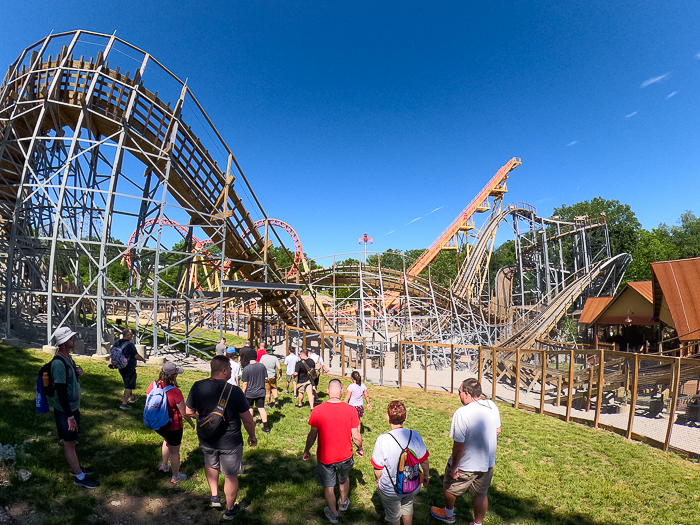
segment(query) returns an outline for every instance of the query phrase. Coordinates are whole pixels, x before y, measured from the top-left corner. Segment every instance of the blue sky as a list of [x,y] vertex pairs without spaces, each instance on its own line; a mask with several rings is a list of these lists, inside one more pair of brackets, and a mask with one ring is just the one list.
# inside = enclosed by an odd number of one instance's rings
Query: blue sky
[[527,202],[547,217],[554,207],[600,196],[630,204],[645,228],[674,223],[686,209],[700,215],[700,5],[696,2],[505,1],[383,2],[354,1],[230,2],[73,1],[68,4],[53,1],[13,2],[3,1],[0,20],[0,62],[4,70],[24,49],[51,32],[85,29],[113,34],[148,52],[187,82],[233,151],[268,215],[288,222],[298,233],[310,257],[358,251],[358,238],[368,231],[377,250],[427,248],[503,164],[516,155],[524,162],[510,177],[506,202]]

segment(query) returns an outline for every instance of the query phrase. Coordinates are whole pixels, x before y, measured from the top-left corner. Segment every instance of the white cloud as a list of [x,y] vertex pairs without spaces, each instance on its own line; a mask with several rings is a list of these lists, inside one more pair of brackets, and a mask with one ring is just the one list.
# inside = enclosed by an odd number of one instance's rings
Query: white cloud
[[656,77],[651,78],[644,81],[640,86],[640,88],[644,88],[655,83],[657,83],[663,80],[668,77],[671,73],[666,73],[666,74]]
[[578,140],[575,140],[571,142],[566,145],[568,147],[570,147],[577,144],[578,142]]
[[625,117],[626,119],[630,118],[634,116],[639,112],[637,111],[635,111],[631,113],[626,115]]
[[695,56],[696,59],[700,59],[700,52],[698,52]]
[[438,211],[444,207],[445,206],[441,206],[437,208],[436,208],[427,214],[428,215],[429,215],[437,211]]
[[674,96],[679,92],[676,91],[671,92],[669,95],[667,95],[666,99],[669,99]]
[[416,218],[415,218],[407,223],[405,224],[407,225],[417,221],[421,219],[422,219],[422,217],[418,217]]
[[384,234],[386,235],[384,236],[389,235],[395,232],[397,230],[393,230]]

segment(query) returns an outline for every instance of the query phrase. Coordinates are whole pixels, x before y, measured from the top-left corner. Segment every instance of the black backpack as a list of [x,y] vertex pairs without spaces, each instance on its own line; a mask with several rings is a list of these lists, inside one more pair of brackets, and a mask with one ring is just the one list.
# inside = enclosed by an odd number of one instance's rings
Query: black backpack
[[[47,398],[55,396],[55,385],[51,371],[52,363],[57,359],[63,362],[65,368],[66,378],[68,378],[69,369],[69,365],[64,359],[54,356],[52,360],[43,365],[39,370],[37,379],[36,396],[36,408],[38,412],[48,412],[48,403]],[[44,384],[44,374],[46,374],[47,378],[46,384]]]

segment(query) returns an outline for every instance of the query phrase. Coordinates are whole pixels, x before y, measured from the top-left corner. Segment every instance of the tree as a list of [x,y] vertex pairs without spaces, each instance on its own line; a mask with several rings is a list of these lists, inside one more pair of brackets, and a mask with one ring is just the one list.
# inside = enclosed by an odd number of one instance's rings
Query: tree
[[671,237],[668,232],[661,229],[652,229],[651,231],[641,230],[638,233],[638,241],[632,253],[633,260],[628,267],[624,277],[625,282],[632,281],[640,281],[651,280],[652,274],[650,263],[658,261],[671,260],[678,258],[679,251],[676,245],[672,242]]
[[515,248],[515,244],[514,240],[507,240],[495,249],[494,249],[489,262],[489,273],[491,285],[495,282],[496,275],[500,269],[506,266],[511,265],[516,263]]
[[601,197],[596,197],[589,201],[582,201],[570,206],[564,205],[553,210],[553,215],[558,216],[563,220],[573,222],[575,217],[587,215],[592,219],[596,219],[603,212],[606,216],[612,253],[614,255],[621,253],[632,253],[638,241],[638,232],[642,227],[629,205],[621,203],[617,200],[608,200]]
[[660,225],[659,229],[664,231],[670,237],[670,241],[677,247],[678,253],[677,258],[683,258],[700,257],[700,220],[694,215],[692,211],[687,211],[680,216],[678,226],[669,227],[665,224]]

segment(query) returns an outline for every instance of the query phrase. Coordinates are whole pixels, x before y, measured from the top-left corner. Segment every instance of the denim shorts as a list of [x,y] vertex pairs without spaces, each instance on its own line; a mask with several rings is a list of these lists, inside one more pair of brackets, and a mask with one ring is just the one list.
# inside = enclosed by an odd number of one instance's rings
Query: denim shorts
[[316,470],[317,478],[317,485],[324,487],[334,487],[336,483],[343,484],[348,480],[349,473],[354,464],[354,459],[351,457],[345,461],[329,464],[325,464],[318,461]]

